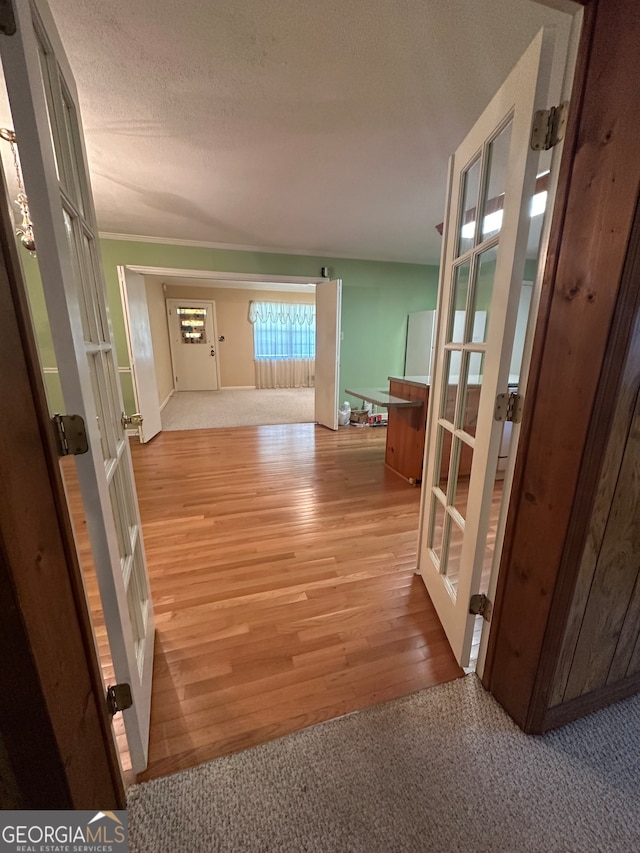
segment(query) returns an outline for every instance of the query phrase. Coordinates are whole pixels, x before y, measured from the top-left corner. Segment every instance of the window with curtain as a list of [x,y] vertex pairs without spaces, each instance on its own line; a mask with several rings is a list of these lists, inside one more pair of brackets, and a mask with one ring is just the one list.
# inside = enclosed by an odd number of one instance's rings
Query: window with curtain
[[316,326],[315,305],[311,304],[252,302],[250,308],[250,319],[254,327],[254,356],[256,360],[263,359],[315,359],[315,344]]

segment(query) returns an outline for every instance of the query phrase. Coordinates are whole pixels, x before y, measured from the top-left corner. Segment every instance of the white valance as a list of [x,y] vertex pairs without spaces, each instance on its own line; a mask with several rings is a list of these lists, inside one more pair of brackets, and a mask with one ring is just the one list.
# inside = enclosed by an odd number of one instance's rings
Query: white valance
[[316,310],[315,304],[282,303],[274,302],[262,302],[252,301],[250,305],[249,314],[249,321],[254,324],[258,322],[264,323],[268,322],[302,326],[306,325],[310,326],[314,323]]

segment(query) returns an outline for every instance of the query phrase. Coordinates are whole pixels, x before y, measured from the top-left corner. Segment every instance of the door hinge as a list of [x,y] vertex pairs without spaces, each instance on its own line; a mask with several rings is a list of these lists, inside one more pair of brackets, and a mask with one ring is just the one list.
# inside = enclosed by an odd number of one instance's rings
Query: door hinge
[[129,683],[119,683],[121,684],[111,685],[107,688],[106,699],[108,711],[111,716],[132,707],[133,703],[131,689]]
[[492,603],[485,594],[476,594],[471,596],[469,608],[469,614],[474,615],[480,615],[487,621],[491,620]]
[[80,455],[88,452],[88,442],[84,420],[80,415],[67,415],[55,414],[51,420],[54,430],[54,434],[59,456]]
[[547,110],[539,110],[534,113],[530,144],[533,150],[549,150],[564,138],[568,109],[568,102],[564,102]]
[[523,396],[513,392],[498,394],[495,401],[494,418],[497,421],[507,421],[519,423],[521,419],[524,400]]
[[11,0],[0,0],[0,31],[2,34],[10,36],[15,34],[16,30],[16,23]]

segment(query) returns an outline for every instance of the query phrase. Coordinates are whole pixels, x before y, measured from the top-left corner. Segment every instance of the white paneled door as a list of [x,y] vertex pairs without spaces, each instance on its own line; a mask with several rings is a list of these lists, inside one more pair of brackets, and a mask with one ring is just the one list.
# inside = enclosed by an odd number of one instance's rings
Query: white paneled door
[[342,280],[335,280],[316,284],[316,348],[315,371],[315,419],[317,423],[334,430],[338,430],[338,405],[340,354]]
[[140,443],[146,443],[162,430],[162,426],[149,313],[144,276],[119,266],[118,272],[132,376],[132,382],[136,411],[143,419],[137,427]]
[[551,49],[547,35],[539,33],[452,158],[437,314],[436,362],[430,397],[428,451],[421,506],[418,566],[456,657],[463,667],[469,663],[475,619],[469,612],[471,596],[479,592],[483,572],[492,561],[487,538],[503,424],[494,418],[496,395],[508,390],[510,362],[529,232],[529,205],[534,192],[538,154],[530,149],[530,135],[534,110],[546,107]]
[[35,229],[36,250],[67,413],[84,417],[89,441],[89,453],[75,457],[116,679],[131,686],[133,706],[123,714],[133,769],[140,772],[147,764],[154,638],[154,620],[129,446],[124,430],[122,399],[109,316],[75,85],[48,6],[26,0],[10,0],[16,26],[15,34],[0,36],[0,50],[15,131]]
[[215,312],[215,303],[195,300],[182,300],[166,299],[167,317],[175,387],[176,391],[213,391],[219,388]]

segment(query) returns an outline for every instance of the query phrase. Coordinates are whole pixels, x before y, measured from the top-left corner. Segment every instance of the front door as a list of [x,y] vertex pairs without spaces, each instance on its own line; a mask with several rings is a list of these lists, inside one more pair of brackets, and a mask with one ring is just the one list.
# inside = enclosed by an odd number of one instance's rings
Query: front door
[[548,36],[540,32],[452,158],[437,316],[436,362],[430,394],[427,462],[421,504],[418,566],[456,657],[463,667],[469,662],[475,619],[469,612],[471,595],[478,593],[483,575],[491,570],[492,555],[487,538],[492,507],[497,497],[496,474],[503,424],[494,418],[496,395],[509,391],[509,370],[529,229],[529,205],[535,189],[538,154],[529,148],[533,111],[546,106],[551,52]]
[[176,391],[212,391],[218,389],[217,344],[215,332],[215,304],[211,302],[188,300],[167,300],[168,323],[175,387]]
[[36,250],[66,410],[85,419],[90,452],[75,458],[116,680],[130,684],[134,705],[123,714],[133,769],[140,772],[147,764],[154,638],[154,619],[130,451],[124,427],[123,407],[99,250],[95,214],[86,164],[76,88],[50,12],[45,3],[10,0],[17,31],[0,37],[0,52],[23,171],[34,224]]

